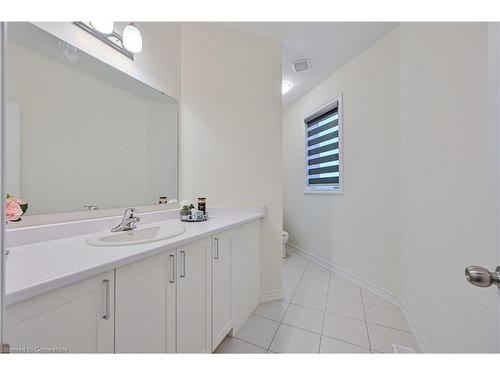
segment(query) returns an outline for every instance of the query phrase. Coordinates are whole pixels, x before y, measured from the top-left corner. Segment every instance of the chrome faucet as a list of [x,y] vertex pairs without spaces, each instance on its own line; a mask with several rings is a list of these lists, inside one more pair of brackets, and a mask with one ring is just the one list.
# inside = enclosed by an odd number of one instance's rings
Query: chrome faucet
[[121,223],[117,225],[117,226],[111,229],[111,232],[116,232],[133,230],[137,228],[137,224],[140,220],[141,219],[133,214],[137,211],[136,210],[135,208],[127,208],[123,216]]

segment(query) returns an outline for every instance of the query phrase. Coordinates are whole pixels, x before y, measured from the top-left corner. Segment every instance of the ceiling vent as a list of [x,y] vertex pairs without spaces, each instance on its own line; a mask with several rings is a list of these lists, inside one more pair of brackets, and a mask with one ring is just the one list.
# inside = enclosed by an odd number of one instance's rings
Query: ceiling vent
[[306,59],[299,60],[292,63],[292,68],[294,72],[301,72],[309,70],[311,68],[311,64],[310,59],[306,58]]

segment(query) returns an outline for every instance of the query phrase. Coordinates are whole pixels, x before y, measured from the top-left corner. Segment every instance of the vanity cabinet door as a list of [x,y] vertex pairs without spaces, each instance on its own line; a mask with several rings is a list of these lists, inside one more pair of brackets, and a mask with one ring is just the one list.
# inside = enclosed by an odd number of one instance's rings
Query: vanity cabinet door
[[28,352],[108,353],[114,352],[114,270],[97,276],[56,290],[13,305],[7,308],[7,341],[13,349],[18,348],[26,348]]
[[233,335],[235,335],[257,306],[260,298],[260,251],[259,238],[260,224],[258,220],[238,227],[232,230],[231,235],[231,262],[232,284],[232,313]]
[[201,353],[210,352],[211,341],[210,336],[210,301],[208,297],[210,294],[210,267],[211,239],[207,238],[193,243],[177,249],[177,353]]
[[230,232],[226,232],[213,236],[212,241],[212,350],[215,350],[232,328],[231,317],[231,237]]
[[116,269],[116,305],[115,328],[115,353],[175,353],[175,249]]

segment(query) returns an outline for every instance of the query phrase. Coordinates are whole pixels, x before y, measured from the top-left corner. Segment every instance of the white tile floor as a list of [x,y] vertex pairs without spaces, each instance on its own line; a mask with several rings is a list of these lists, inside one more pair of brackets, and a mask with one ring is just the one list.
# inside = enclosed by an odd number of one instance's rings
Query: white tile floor
[[283,263],[283,277],[284,299],[280,301],[265,302],[260,304],[235,337],[227,337],[219,347],[216,353],[393,353],[392,343],[412,347],[416,352],[420,351],[414,337],[404,316],[398,307],[376,295],[306,259],[290,251],[290,255]]

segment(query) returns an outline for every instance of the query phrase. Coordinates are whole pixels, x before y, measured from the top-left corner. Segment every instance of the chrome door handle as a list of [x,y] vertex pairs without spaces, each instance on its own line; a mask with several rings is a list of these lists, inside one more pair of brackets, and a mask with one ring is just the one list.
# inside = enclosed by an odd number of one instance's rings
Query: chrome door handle
[[216,244],[215,249],[216,250],[214,258],[216,260],[220,259],[219,258],[219,238],[215,237],[214,238],[214,243]]
[[172,265],[171,273],[171,277],[169,281],[172,284],[176,283],[175,282],[175,271],[176,267],[175,262],[175,255],[171,254],[170,257]]
[[484,267],[476,266],[470,266],[465,269],[465,274],[467,281],[476,286],[481,287],[488,287],[492,285],[495,285],[500,288],[500,266],[496,266],[495,272],[491,272]]
[[109,284],[110,286],[110,282],[108,279],[104,279],[103,282],[104,287],[105,303],[105,311],[103,315],[102,314],[102,319],[107,320],[111,319],[110,318],[110,289]]
[[185,278],[186,276],[186,255],[185,251],[181,251],[182,256],[183,260],[183,263],[182,272],[180,276],[180,277]]

